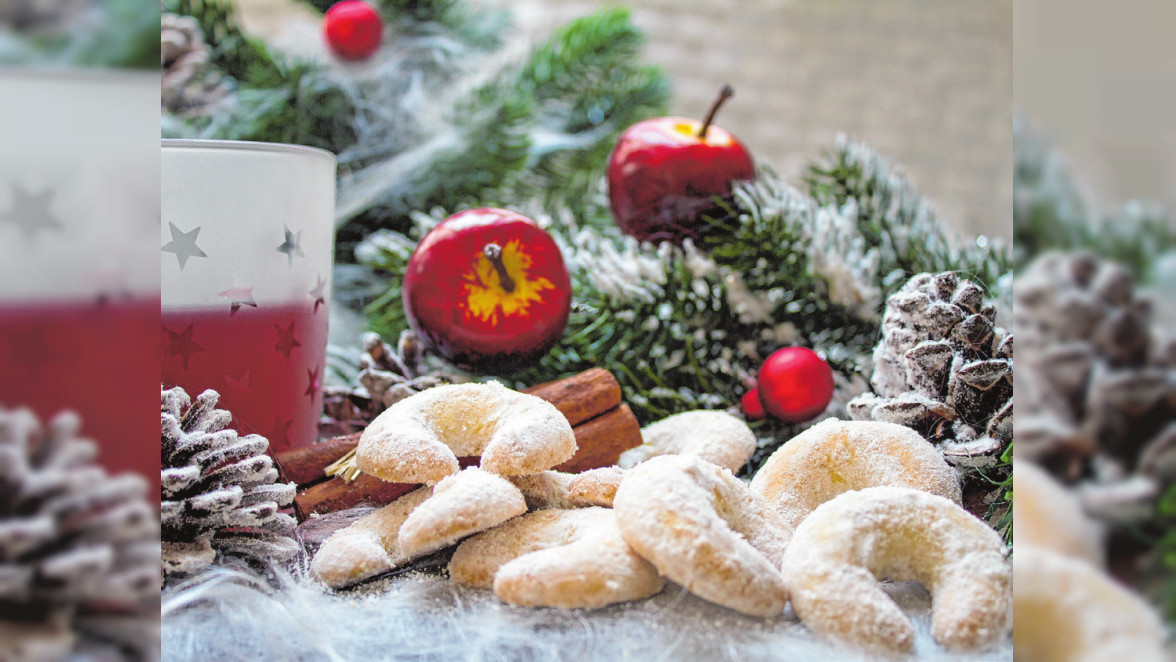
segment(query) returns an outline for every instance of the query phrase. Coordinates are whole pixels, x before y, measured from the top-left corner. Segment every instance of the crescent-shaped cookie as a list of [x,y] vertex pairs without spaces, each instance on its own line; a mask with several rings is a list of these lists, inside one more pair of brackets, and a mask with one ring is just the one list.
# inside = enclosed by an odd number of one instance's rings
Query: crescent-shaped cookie
[[518,392],[493,382],[486,384],[468,383],[441,386],[426,390],[399,401],[377,416],[362,434],[356,450],[356,464],[361,471],[390,482],[431,484],[459,471],[458,457],[481,456],[480,468],[504,476],[532,474],[555,466],[571,458],[577,449],[574,433],[566,418],[550,403],[538,397]]

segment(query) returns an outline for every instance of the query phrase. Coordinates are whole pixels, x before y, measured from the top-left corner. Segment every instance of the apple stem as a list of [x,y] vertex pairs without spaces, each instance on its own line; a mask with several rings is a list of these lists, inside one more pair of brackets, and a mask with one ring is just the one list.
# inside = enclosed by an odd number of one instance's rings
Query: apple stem
[[720,89],[718,95],[710,107],[707,113],[697,136],[701,140],[705,140],[708,130],[716,115],[719,109],[734,93],[732,86],[728,84],[724,84]]
[[491,263],[499,277],[499,283],[507,293],[513,292],[516,286],[515,282],[508,273],[502,258],[502,249],[497,243],[489,243],[483,248],[483,253]]

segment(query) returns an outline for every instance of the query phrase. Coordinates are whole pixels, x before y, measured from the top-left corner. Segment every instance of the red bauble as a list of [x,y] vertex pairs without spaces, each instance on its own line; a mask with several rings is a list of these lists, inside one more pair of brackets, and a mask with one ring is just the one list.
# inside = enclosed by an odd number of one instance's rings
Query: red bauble
[[[755,179],[754,164],[745,146],[726,130],[709,123],[719,105],[730,94],[722,94],[705,122],[679,117],[665,117],[646,120],[629,127],[620,137],[609,158],[607,174],[610,201],[614,219],[621,231],[642,241],[671,241],[679,243],[687,237],[696,238],[707,233],[704,216],[716,216],[720,210],[715,203],[714,197],[727,198],[731,195],[733,181]],[[706,124],[704,137],[699,136]]]
[[323,33],[330,50],[338,57],[349,60],[365,60],[377,51],[380,45],[383,31],[383,21],[377,10],[361,0],[344,0],[331,6],[324,16],[323,25]]
[[776,351],[765,360],[758,374],[757,385],[759,396],[767,412],[785,421],[797,423],[811,419],[823,412],[832,399],[834,388],[832,369],[821,357],[811,350],[803,347],[787,347]]
[[741,409],[746,418],[750,420],[760,420],[766,417],[766,413],[762,401],[760,400],[758,388],[754,388],[745,393],[741,400]]
[[463,368],[486,372],[511,372],[544,355],[558,340],[567,323],[571,301],[571,283],[559,248],[550,235],[532,220],[509,210],[481,208],[460,212],[443,221],[422,240],[411,257],[403,283],[403,298],[408,322],[429,348]]

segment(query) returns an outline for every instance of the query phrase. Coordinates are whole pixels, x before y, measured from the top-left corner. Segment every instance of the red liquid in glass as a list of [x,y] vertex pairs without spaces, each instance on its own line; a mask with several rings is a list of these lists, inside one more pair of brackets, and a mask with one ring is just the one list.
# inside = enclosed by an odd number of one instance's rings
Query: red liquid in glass
[[28,406],[46,423],[61,410],[73,410],[82,417],[82,434],[97,441],[101,450],[97,461],[113,473],[136,470],[154,484],[153,495],[158,493],[159,446],[155,409],[159,351],[157,330],[160,299],[144,297],[99,301],[29,302],[0,304],[0,404],[7,408]]
[[218,407],[231,411],[239,434],[260,434],[269,440],[271,453],[311,445],[316,440],[327,342],[327,306],[320,301],[316,303],[299,303],[251,306],[241,305],[234,313],[229,306],[204,309],[165,310],[161,315],[162,337],[161,370],[164,387],[181,386],[194,398],[206,389],[213,389],[221,395]]

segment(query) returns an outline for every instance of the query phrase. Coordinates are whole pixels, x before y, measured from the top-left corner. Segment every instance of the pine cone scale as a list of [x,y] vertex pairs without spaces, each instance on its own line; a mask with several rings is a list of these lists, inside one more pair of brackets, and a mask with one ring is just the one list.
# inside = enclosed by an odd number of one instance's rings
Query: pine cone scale
[[[269,441],[258,435],[239,436],[228,426],[232,419],[231,413],[215,408],[220,396],[213,391],[205,391],[193,401],[179,388],[161,392],[161,510],[164,530],[160,561],[165,576],[181,577],[194,573],[215,562],[243,561],[256,568],[285,561],[300,552],[300,546],[289,537],[294,528],[292,519],[279,510],[293,500],[295,485],[276,483],[279,475],[267,453]],[[237,542],[244,535],[252,535],[249,546]]]

